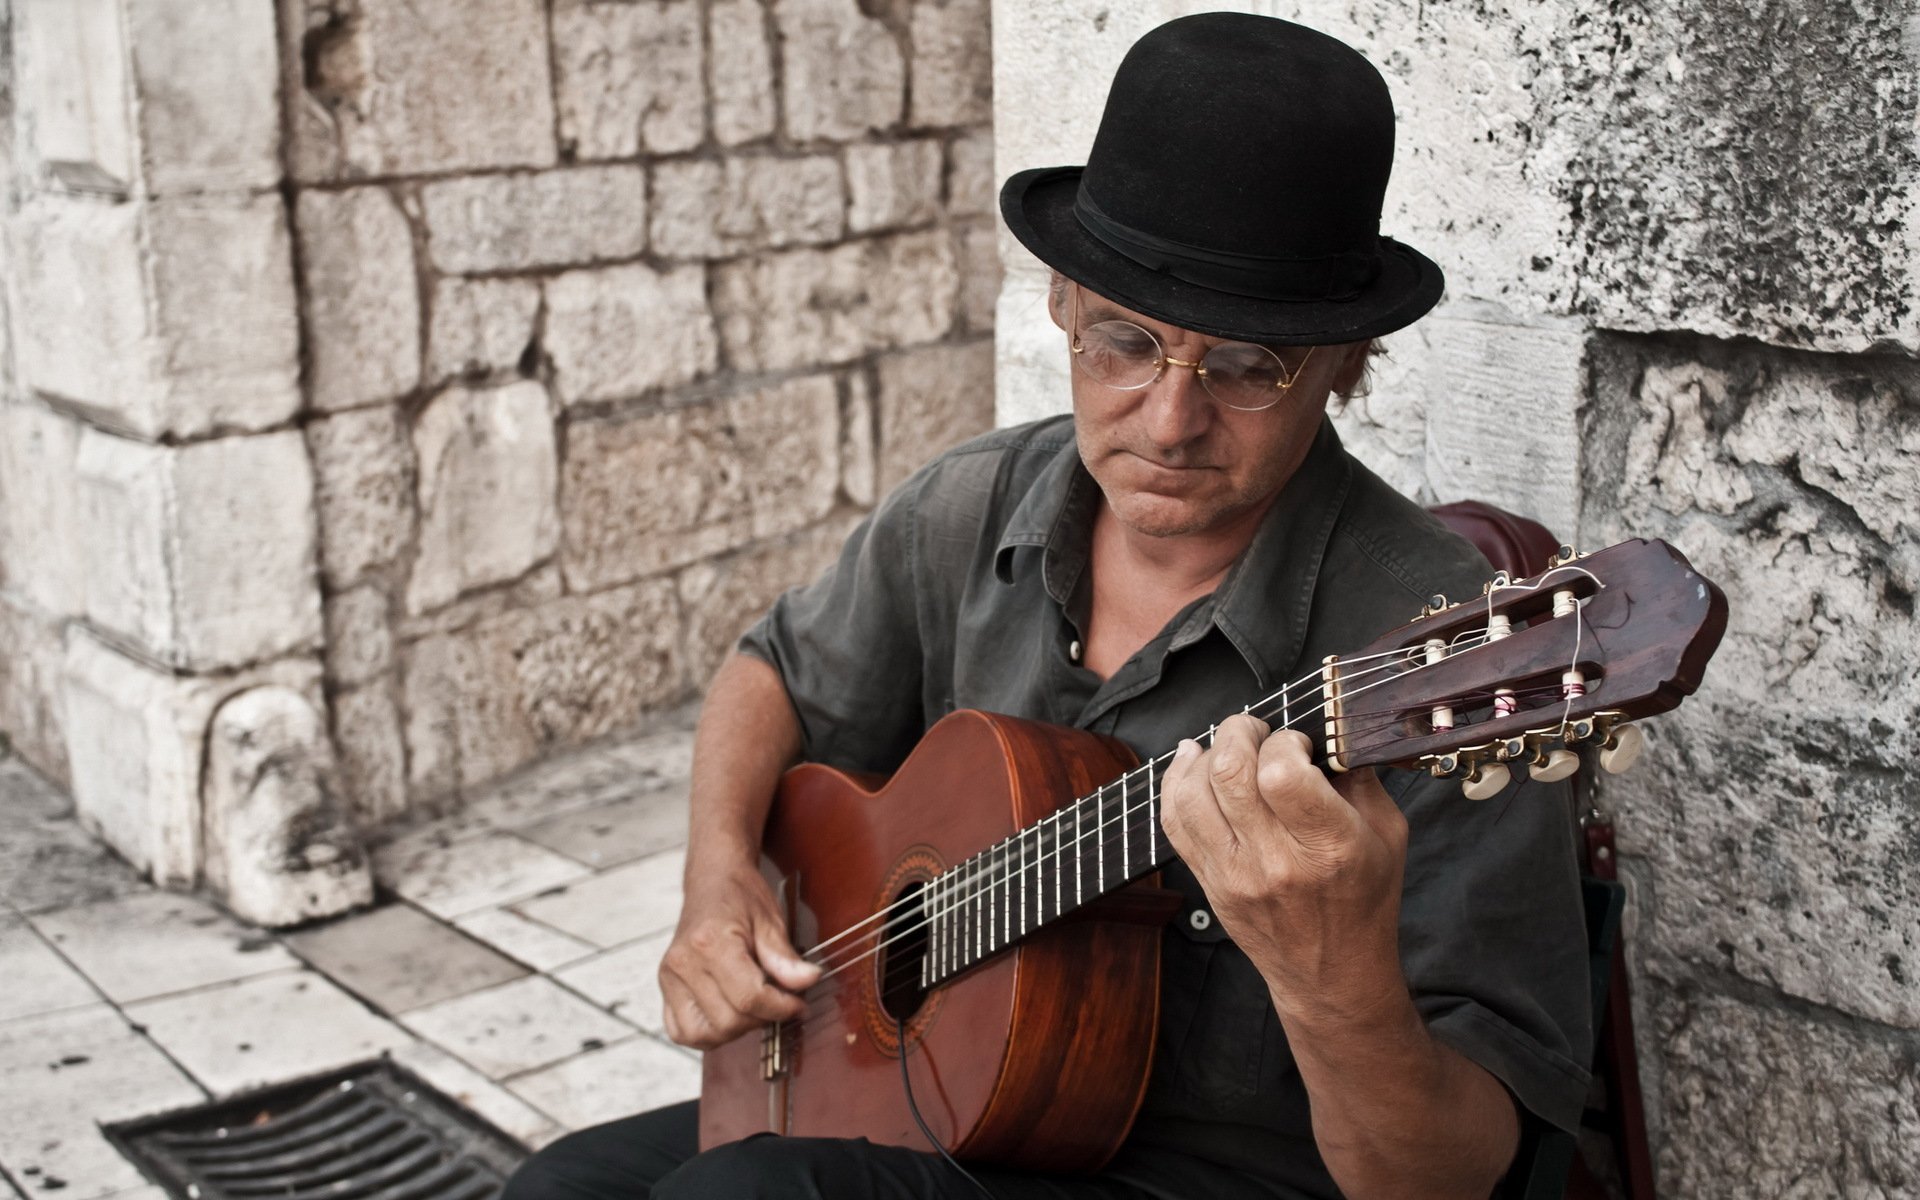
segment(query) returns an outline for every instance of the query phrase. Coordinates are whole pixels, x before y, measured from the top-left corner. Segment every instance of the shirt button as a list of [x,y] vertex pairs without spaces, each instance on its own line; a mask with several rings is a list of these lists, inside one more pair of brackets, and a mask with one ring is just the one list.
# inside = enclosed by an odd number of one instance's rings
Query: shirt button
[[1080,641],[1075,640],[1070,642],[1068,649],[1068,655],[1071,661],[1078,664],[1082,660],[1083,649]]
[[1191,927],[1197,931],[1205,931],[1212,925],[1212,918],[1211,913],[1204,909],[1196,909],[1190,914],[1189,921]]

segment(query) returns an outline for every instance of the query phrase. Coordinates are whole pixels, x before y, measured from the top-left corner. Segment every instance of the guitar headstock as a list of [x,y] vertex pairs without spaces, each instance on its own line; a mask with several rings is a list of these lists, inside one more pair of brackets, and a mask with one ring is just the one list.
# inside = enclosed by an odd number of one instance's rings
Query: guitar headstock
[[1578,769],[1577,747],[1598,745],[1603,767],[1623,770],[1638,753],[1640,731],[1626,723],[1672,709],[1695,690],[1726,626],[1725,595],[1665,542],[1635,539],[1583,557],[1564,549],[1542,574],[1515,581],[1497,574],[1481,596],[1450,603],[1438,596],[1412,623],[1388,633],[1353,655],[1328,660],[1322,677],[1329,700],[1326,758],[1338,770],[1373,765],[1421,766],[1437,775],[1463,775],[1468,796],[1494,795],[1508,780],[1512,764],[1525,764],[1537,779],[1558,780]]

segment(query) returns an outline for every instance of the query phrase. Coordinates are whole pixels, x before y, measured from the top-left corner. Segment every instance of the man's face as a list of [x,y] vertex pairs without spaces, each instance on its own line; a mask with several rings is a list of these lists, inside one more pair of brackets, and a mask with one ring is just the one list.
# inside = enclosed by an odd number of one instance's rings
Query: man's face
[[[1301,463],[1315,436],[1330,393],[1352,389],[1364,367],[1367,343],[1316,347],[1301,366],[1304,348],[1276,348],[1290,370],[1299,364],[1301,373],[1275,406],[1259,411],[1231,409],[1213,399],[1193,369],[1169,364],[1151,384],[1130,391],[1103,386],[1076,368],[1071,375],[1076,434],[1080,455],[1121,524],[1133,531],[1161,538],[1224,532],[1240,521],[1256,520]],[[1166,357],[1197,363],[1222,340],[1158,322],[1070,283],[1065,296],[1052,306],[1055,323],[1083,330],[1100,321],[1124,319],[1151,332]]]

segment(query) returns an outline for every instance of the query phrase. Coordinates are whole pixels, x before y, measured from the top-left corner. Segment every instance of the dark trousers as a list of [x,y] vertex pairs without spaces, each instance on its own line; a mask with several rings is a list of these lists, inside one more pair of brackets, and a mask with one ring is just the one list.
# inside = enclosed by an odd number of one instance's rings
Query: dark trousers
[[[508,1184],[501,1200],[983,1200],[981,1189],[937,1155],[859,1140],[759,1136],[697,1153],[697,1103],[689,1102],[575,1132],[549,1145],[524,1163]],[[1094,1178],[1043,1175],[971,1166],[967,1169],[994,1200],[1145,1200],[1149,1194],[1129,1184]]]

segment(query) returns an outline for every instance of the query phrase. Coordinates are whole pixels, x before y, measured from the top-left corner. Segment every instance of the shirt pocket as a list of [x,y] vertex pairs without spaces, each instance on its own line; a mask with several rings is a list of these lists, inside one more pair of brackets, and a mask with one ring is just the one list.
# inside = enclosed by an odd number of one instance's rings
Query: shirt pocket
[[1293,1065],[1267,995],[1266,984],[1245,954],[1229,940],[1197,941],[1177,935],[1167,937],[1162,976],[1162,1038],[1154,1069],[1156,1087],[1178,1098],[1196,1115],[1231,1117]]

